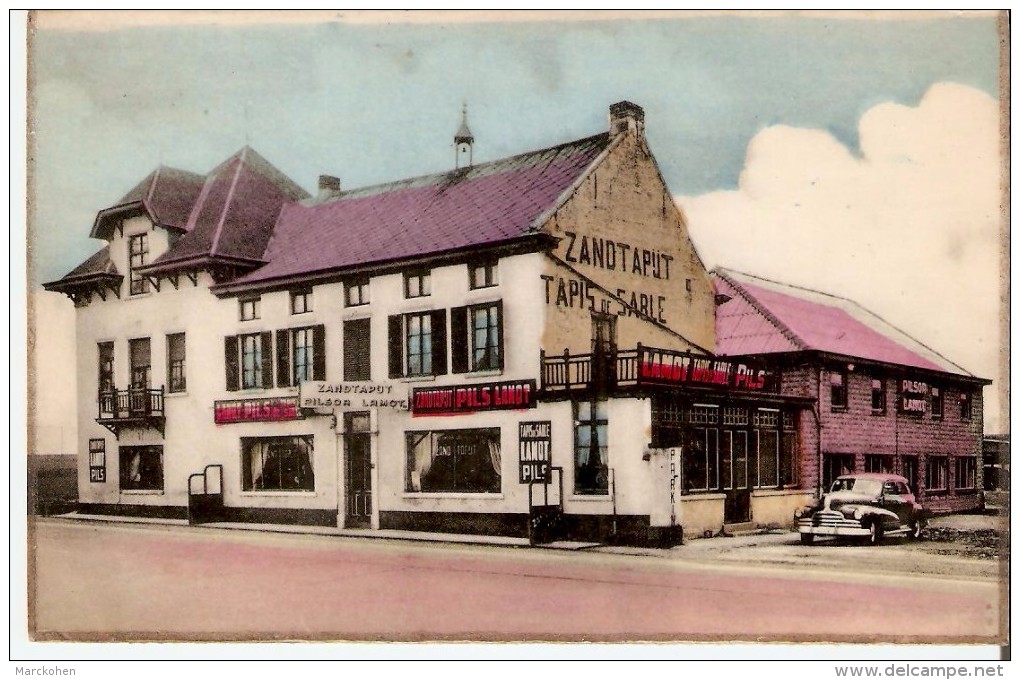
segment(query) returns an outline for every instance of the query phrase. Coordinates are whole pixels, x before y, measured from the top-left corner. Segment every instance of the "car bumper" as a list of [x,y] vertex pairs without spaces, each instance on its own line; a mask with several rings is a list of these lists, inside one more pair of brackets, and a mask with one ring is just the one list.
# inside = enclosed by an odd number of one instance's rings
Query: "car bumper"
[[865,527],[858,521],[850,519],[832,519],[826,518],[816,522],[813,518],[802,518],[797,521],[797,529],[800,533],[805,534],[828,536],[866,536],[870,535],[870,529]]

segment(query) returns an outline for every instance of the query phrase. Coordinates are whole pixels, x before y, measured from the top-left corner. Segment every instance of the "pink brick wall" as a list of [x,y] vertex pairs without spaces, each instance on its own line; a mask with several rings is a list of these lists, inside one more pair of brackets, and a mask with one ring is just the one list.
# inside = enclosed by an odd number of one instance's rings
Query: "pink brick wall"
[[[900,414],[897,407],[898,391],[895,377],[886,375],[886,407],[883,413],[872,413],[872,377],[865,366],[857,366],[848,375],[847,409],[832,409],[829,369],[802,366],[783,370],[783,394],[817,398],[817,412],[821,423],[820,434],[812,410],[803,410],[800,420],[801,464],[801,487],[812,489],[817,488],[819,476],[818,446],[823,453],[852,454],[855,461],[855,470],[864,471],[866,454],[887,454],[893,457],[894,472],[903,473],[900,455],[918,456],[918,491],[924,505],[936,513],[959,511],[982,507],[981,444],[983,432],[981,389],[971,391],[973,401],[972,416],[968,421],[960,418],[959,399],[962,387],[944,384],[944,414],[942,419],[931,418],[929,397],[923,416]],[[944,492],[929,495],[924,487],[927,458],[932,455],[948,455],[948,489]],[[976,491],[957,491],[953,456],[978,455]],[[923,376],[907,375],[910,379],[924,380]]]

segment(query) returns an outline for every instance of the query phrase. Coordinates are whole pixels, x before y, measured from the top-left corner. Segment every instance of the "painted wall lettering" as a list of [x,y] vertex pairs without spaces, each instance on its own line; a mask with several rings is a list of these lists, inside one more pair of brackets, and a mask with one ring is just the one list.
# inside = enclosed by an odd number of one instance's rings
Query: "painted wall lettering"
[[89,479],[90,483],[106,483],[106,443],[105,439],[97,438],[89,439]]
[[551,459],[551,421],[535,421],[533,422],[520,422],[519,427],[519,463],[520,469],[519,482],[523,484],[535,481],[547,481]]
[[619,271],[657,279],[668,280],[670,276],[670,264],[675,257],[658,250],[643,248],[605,238],[577,234],[571,231],[563,231],[567,239],[565,258],[567,262],[591,266],[610,271]]
[[307,381],[301,383],[299,392],[300,408],[330,410],[337,409],[346,409],[361,410],[373,408],[382,408],[402,410],[408,410],[408,401],[406,388],[384,383]]
[[926,412],[927,397],[929,390],[928,384],[922,381],[909,380],[905,379],[900,381],[900,412],[908,414],[915,414],[920,415]]
[[605,295],[595,286],[586,281],[568,277],[542,275],[545,285],[546,304],[554,304],[558,307],[582,309],[603,313],[611,313],[623,317],[635,316],[648,318],[663,324],[667,323],[665,311],[667,304],[667,297],[650,291],[646,292],[635,291],[619,288],[614,291],[616,299]]

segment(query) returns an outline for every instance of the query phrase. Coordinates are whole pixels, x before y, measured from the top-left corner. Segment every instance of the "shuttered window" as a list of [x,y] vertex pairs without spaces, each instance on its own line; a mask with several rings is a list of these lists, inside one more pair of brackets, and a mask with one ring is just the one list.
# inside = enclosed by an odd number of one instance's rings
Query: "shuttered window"
[[504,366],[504,350],[502,301],[451,309],[451,341],[453,373],[463,373],[471,371],[501,370]]
[[323,325],[281,330],[277,331],[276,359],[277,363],[277,386],[297,386],[303,381],[316,380],[325,380],[325,329]]
[[370,319],[345,320],[343,328],[343,375],[345,381],[366,381],[371,379],[371,354],[370,331]]
[[254,389],[272,386],[272,332],[263,332],[236,336],[227,336],[224,341],[225,375],[226,389],[231,392],[240,389]]
[[435,310],[434,311],[390,316],[388,322],[389,358],[389,377],[404,377],[442,375],[447,373],[446,336],[446,310]]

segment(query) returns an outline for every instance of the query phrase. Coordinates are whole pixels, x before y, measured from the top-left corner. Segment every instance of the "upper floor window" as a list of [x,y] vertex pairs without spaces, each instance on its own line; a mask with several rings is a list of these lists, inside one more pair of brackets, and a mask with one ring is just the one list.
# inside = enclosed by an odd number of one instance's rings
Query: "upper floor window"
[[114,376],[114,342],[103,342],[98,344],[98,391],[101,393],[110,392],[115,389]]
[[272,386],[272,334],[267,332],[225,337],[225,355],[226,389],[231,392],[240,389],[252,389]]
[[496,260],[469,265],[469,281],[471,289],[476,289],[490,287],[498,285],[498,272]]
[[312,293],[311,289],[303,289],[296,291],[292,291],[290,295],[291,314],[300,314],[312,311]]
[[259,297],[239,300],[240,316],[241,321],[244,321],[260,319],[261,301]]
[[285,386],[298,385],[302,382],[314,380],[325,380],[325,328],[322,324],[317,326],[282,330],[277,331],[277,386]]
[[350,307],[359,306],[369,304],[370,300],[369,291],[369,278],[349,280],[345,285],[345,306]]
[[846,369],[830,370],[830,390],[831,396],[830,401],[832,409],[845,409],[848,404],[848,393],[847,389],[848,377]]
[[151,345],[149,337],[129,340],[129,353],[131,382],[130,387],[134,389],[151,388]]
[[499,370],[503,368],[504,362],[502,303],[497,302],[451,309],[451,343],[454,374],[472,371]]
[[343,375],[345,381],[366,381],[371,379],[371,319],[365,318],[343,321]]
[[389,347],[389,377],[441,375],[447,373],[446,327],[446,310],[433,310],[435,311],[390,316],[388,321]]
[[404,280],[404,290],[405,298],[412,298],[428,296],[431,294],[431,274],[428,270],[405,273]]
[[136,272],[136,268],[141,266],[147,264],[149,251],[147,234],[137,234],[129,237],[129,250],[130,294],[135,295],[149,292],[149,281],[143,276]]
[[186,381],[185,360],[186,356],[185,333],[169,334],[166,339],[167,363],[167,382],[169,393],[186,391]]
[[873,413],[884,413],[886,409],[886,386],[884,378],[880,376],[876,376],[871,378],[871,408]]
[[960,420],[969,420],[972,418],[973,410],[973,402],[972,395],[967,392],[961,392],[959,400],[960,408]]
[[932,418],[941,419],[944,413],[944,396],[941,388],[937,386],[932,386],[930,390],[931,396],[931,412]]

